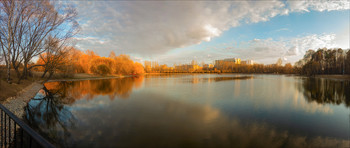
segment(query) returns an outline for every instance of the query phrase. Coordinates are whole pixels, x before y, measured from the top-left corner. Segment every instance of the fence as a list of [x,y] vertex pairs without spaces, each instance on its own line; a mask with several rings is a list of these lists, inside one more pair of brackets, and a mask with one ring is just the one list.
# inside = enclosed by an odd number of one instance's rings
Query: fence
[[1,134],[0,141],[0,148],[5,148],[9,147],[14,148],[20,147],[21,148],[25,147],[26,148],[36,147],[53,148],[54,146],[46,140],[31,128],[25,123],[18,118],[11,112],[2,105],[0,103],[0,136]]

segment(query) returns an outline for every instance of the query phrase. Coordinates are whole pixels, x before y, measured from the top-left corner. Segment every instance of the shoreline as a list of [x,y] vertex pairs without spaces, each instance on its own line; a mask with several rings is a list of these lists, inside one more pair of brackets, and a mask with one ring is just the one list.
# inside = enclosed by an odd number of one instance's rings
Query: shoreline
[[15,115],[20,119],[23,120],[23,118],[25,110],[24,108],[26,107],[28,103],[43,87],[43,83],[39,81],[35,81],[37,82],[34,82],[23,89],[14,96],[6,98],[2,103],[3,107],[4,106]]
[[131,76],[102,76],[86,74],[78,74],[72,78],[59,78],[46,81],[40,80],[36,80],[17,92],[14,96],[11,96],[4,99],[1,103],[4,106],[15,115],[20,119],[23,120],[24,115],[25,111],[25,108],[30,100],[34,97],[35,97],[38,92],[43,88],[44,83],[49,82],[70,81],[94,80],[107,79],[120,78],[129,77]]
[[229,74],[246,75],[279,75],[290,76],[294,76],[310,78],[319,78],[335,80],[349,80],[350,82],[350,75],[344,74],[346,75],[319,75],[311,76],[296,74],[287,74],[269,73],[193,73],[187,72],[189,73],[145,73],[145,75],[153,75],[170,74],[188,74],[192,75],[197,74],[215,74],[222,75]]

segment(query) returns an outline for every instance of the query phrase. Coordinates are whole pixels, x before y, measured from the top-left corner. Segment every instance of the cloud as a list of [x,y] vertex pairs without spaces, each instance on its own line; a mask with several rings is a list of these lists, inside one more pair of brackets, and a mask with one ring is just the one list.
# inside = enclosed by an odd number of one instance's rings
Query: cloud
[[325,11],[340,10],[349,9],[350,5],[349,6],[349,1],[345,0],[332,0],[334,1],[326,0],[321,0],[317,1],[311,0],[306,1],[294,0],[288,0],[287,3],[289,5],[290,9],[289,9],[290,11],[301,12],[309,12],[310,10],[321,11]]
[[292,38],[276,40],[270,38],[266,39],[255,39],[246,42],[242,42],[236,46],[229,45],[228,47],[223,47],[217,51],[225,53],[230,52],[240,55],[241,58],[246,59],[253,59],[259,62],[264,63],[274,63],[279,58],[287,59],[284,62],[290,62],[295,63],[298,59],[302,58],[306,51],[310,49],[316,50],[319,48],[341,48],[346,49],[350,46],[343,46],[338,42],[336,34],[323,34],[319,35],[315,34],[307,35],[307,36]]
[[255,23],[263,21],[268,21],[269,19],[278,15],[285,15],[294,11],[301,11],[316,10],[321,11],[325,10],[329,11],[331,10],[348,9],[348,2],[339,1],[335,2],[328,1],[324,3],[318,2],[290,1],[286,2],[278,1],[264,2],[254,1],[220,2],[184,1],[178,2],[174,1],[156,2],[152,1],[142,2],[136,1],[132,2],[120,1],[103,1],[91,2],[81,1],[77,3],[80,16],[79,22],[82,24],[82,36],[87,37],[97,37],[105,41],[103,42],[92,42],[88,40],[83,40],[79,43],[81,47],[90,48],[105,55],[111,50],[115,50],[123,52],[147,55],[163,53],[173,49],[185,47],[192,45],[198,44],[204,41],[209,41],[214,37],[220,36],[222,32],[245,23]]
[[189,63],[193,60],[197,60],[199,62],[211,63],[215,60],[220,59],[236,57],[240,58],[243,60],[251,59],[258,63],[269,64],[275,63],[279,58],[284,59],[283,63],[294,63],[302,58],[306,51],[310,49],[317,50],[317,49],[326,47],[329,48],[341,48],[346,49],[350,48],[348,45],[342,45],[338,39],[338,35],[334,34],[312,34],[304,36],[291,38],[284,38],[276,40],[271,38],[263,39],[255,39],[248,41],[228,43],[224,43],[217,45],[210,46],[204,49],[190,49],[192,48],[176,49],[172,52],[168,52],[157,57],[156,61],[157,60],[164,64],[173,65],[174,63],[178,64],[182,64]]
[[275,32],[286,31],[291,31],[287,28],[282,28],[275,30]]
[[[296,40],[293,47],[282,42],[271,39],[264,39],[247,42],[245,46],[249,46],[248,50],[244,51],[243,47],[238,52],[230,54],[217,52],[210,49],[191,51],[182,51],[181,55],[170,55],[171,51],[176,51],[182,48],[210,41],[214,38],[219,36],[228,29],[246,24],[267,21],[272,18],[279,15],[287,15],[293,12],[307,12],[311,10],[320,11],[325,11],[349,9],[349,1],[328,1],[324,2],[304,1],[233,1],[221,1],[217,2],[211,1],[135,1],[131,2],[125,1],[76,1],[78,12],[80,17],[78,21],[81,25],[82,29],[77,46],[82,49],[89,49],[94,51],[103,56],[108,56],[109,52],[114,51],[118,54],[129,54],[133,56],[145,59],[150,59],[161,56],[158,60],[172,61],[175,62],[181,60],[189,61],[197,54],[198,60],[208,61],[208,55],[213,58],[220,58],[242,53],[245,58],[259,58],[263,61],[259,55],[266,55],[267,58],[273,58],[282,55],[288,56],[299,55],[305,45],[318,48],[315,43],[309,43],[315,41],[322,45],[322,41],[311,39],[306,41]],[[278,31],[284,31],[288,28],[282,28]],[[344,44],[349,43],[344,40]],[[219,49],[222,47],[214,47]],[[227,51],[232,47],[228,47]]]

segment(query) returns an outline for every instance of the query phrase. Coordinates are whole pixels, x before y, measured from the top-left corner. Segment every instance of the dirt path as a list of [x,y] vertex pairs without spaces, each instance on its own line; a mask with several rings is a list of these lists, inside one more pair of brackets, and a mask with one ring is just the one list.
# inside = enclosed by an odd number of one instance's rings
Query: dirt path
[[24,108],[30,100],[32,98],[36,95],[41,88],[43,88],[43,84],[42,84],[39,82],[33,82],[33,83],[25,88],[21,91],[15,96],[13,97],[7,98],[7,100],[3,102],[3,105],[10,111],[15,114],[18,118],[22,119],[22,118],[24,114]]

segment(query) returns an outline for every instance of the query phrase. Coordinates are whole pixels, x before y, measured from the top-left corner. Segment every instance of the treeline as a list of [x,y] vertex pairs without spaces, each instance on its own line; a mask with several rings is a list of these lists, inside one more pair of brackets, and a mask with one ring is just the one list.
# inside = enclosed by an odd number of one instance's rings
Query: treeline
[[148,67],[146,70],[147,72],[172,73],[263,73],[286,74],[298,74],[312,76],[312,75],[327,74],[350,74],[350,51],[339,48],[335,49],[331,49],[323,48],[316,51],[312,50],[307,51],[303,58],[294,64],[294,67],[290,62],[282,66],[282,60],[280,59],[274,64],[265,65],[263,64],[256,64],[252,65],[244,64],[236,64],[233,62],[222,62],[219,66],[215,65],[216,66],[210,68],[205,66],[201,67],[197,65],[182,65],[171,67],[167,67],[167,65],[163,65],[152,67],[153,68]]
[[[35,65],[44,65],[44,66],[36,68],[37,71],[42,71],[43,73],[42,77],[44,77],[46,73],[49,73],[49,78],[56,72],[60,73],[67,77],[73,74],[78,73],[83,73],[105,75],[121,75],[140,74],[144,73],[144,69],[141,63],[132,61],[128,55],[122,55],[116,56],[114,52],[110,53],[109,57],[102,57],[92,51],[88,50],[84,52],[74,48],[70,48],[63,54],[53,54],[49,52],[44,52],[46,53],[41,54],[39,59]],[[62,56],[55,57],[59,55]]]
[[285,74],[291,74],[295,73],[293,66],[289,63],[284,66],[276,64],[266,65],[262,64],[246,65],[239,64],[233,65],[228,65],[223,67],[219,69],[214,68],[214,71],[218,71],[224,73],[266,73]]
[[293,64],[288,63],[284,66],[277,64],[266,65],[262,64],[247,65],[243,64],[236,64],[227,62],[220,66],[220,68],[214,67],[212,68],[189,65],[175,66],[175,68],[171,67],[167,67],[166,65],[162,65],[151,69],[147,70],[151,72],[170,73],[266,73],[287,74],[292,74],[296,72],[296,68],[291,65]]
[[324,48],[322,49],[318,49],[317,51],[311,50],[307,51],[303,59],[302,59],[296,63],[296,66],[300,67],[298,71],[297,72],[304,75],[309,75],[309,76],[313,75],[326,74],[350,74],[350,50],[344,50],[340,48],[338,49],[328,49]]

